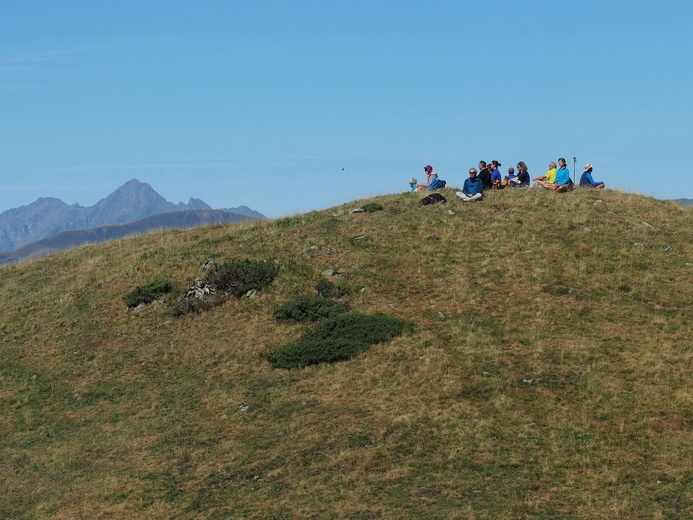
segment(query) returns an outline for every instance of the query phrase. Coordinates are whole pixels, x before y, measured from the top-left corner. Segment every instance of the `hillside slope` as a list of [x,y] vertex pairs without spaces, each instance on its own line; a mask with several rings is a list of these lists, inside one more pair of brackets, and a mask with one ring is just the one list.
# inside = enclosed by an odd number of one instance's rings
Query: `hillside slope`
[[80,245],[98,243],[125,237],[136,234],[145,234],[154,230],[173,229],[184,229],[220,223],[229,223],[253,221],[258,219],[248,215],[224,210],[187,210],[175,212],[162,213],[134,221],[122,224],[114,224],[81,230],[65,231],[44,239],[36,241],[14,250],[0,253],[0,265],[38,258],[69,249]]
[[[0,310],[0,468],[5,490],[0,496],[0,518],[681,518],[693,516],[691,349],[693,306],[693,211],[688,207],[625,193],[580,190],[564,195],[529,189],[490,193],[482,203],[463,204],[446,188],[447,205],[419,207],[419,193],[396,194],[279,220],[160,232],[76,249],[44,259],[0,268],[0,290],[5,303]],[[346,299],[352,310],[364,313],[380,312],[415,321],[417,330],[347,361],[288,371],[271,368],[262,355],[313,326],[278,323],[271,313],[296,294],[311,294],[323,274],[352,288]],[[201,271],[204,261],[247,257],[274,261],[281,267],[277,280],[257,297],[231,300],[206,312],[173,319],[174,300]],[[135,286],[168,277],[178,289],[167,301],[127,311],[122,298]],[[381,204],[383,211],[349,214],[350,209],[369,202]]]

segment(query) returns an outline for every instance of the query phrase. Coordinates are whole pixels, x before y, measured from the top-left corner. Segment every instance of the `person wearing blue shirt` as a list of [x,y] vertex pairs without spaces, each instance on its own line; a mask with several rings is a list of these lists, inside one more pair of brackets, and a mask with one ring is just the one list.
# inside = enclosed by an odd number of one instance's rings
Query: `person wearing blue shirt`
[[592,176],[593,166],[589,163],[584,166],[584,171],[580,179],[579,183],[580,187],[584,187],[601,189],[605,189],[605,183],[601,181],[595,181]]
[[558,168],[555,179],[555,186],[556,191],[561,192],[568,191],[571,187],[570,171],[567,167],[566,160],[563,158],[559,158],[558,163]]
[[501,187],[501,183],[502,177],[499,168],[502,165],[497,160],[493,160],[489,165],[490,173],[490,180],[492,189],[498,189]]
[[477,170],[474,168],[470,168],[469,173],[469,177],[464,182],[462,191],[456,192],[456,196],[457,196],[466,202],[473,202],[481,199],[483,195],[483,184],[481,179],[477,177]]
[[518,179],[514,168],[510,167],[508,170],[508,174],[505,178],[503,182],[504,185],[511,186],[514,184],[518,184],[519,186],[519,179]]

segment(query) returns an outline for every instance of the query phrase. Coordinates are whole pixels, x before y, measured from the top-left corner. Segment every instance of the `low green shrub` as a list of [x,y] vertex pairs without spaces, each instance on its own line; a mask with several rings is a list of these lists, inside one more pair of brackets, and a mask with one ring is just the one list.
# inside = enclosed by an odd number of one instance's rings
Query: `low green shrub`
[[340,298],[349,294],[350,292],[349,288],[343,284],[337,284],[325,278],[320,278],[316,284],[315,288],[319,296],[327,298]]
[[369,213],[382,210],[384,209],[382,205],[377,203],[368,203],[364,205],[363,204],[362,208],[365,212],[369,212]]
[[124,296],[123,298],[128,308],[136,307],[141,304],[146,304],[151,303],[165,294],[169,293],[172,289],[172,285],[170,281],[166,280],[158,280],[146,285],[138,286],[129,293]]
[[391,340],[413,326],[410,322],[382,314],[366,315],[355,313],[349,313],[327,319],[305,334],[298,340],[276,349],[267,355],[267,360],[276,368],[298,368],[325,362],[333,362],[349,359],[368,349],[371,345]]
[[299,368],[320,363],[336,362],[351,359],[369,348],[369,344],[352,342],[345,339],[315,340],[307,340],[303,339],[295,342],[275,351],[268,356],[268,360],[274,368],[282,368],[286,369]]
[[227,291],[235,296],[239,297],[252,290],[260,290],[272,283],[278,271],[278,267],[273,263],[262,260],[240,259],[233,259],[211,268],[207,277],[209,282],[213,283],[219,291]]
[[315,321],[335,316],[340,313],[344,312],[345,306],[327,298],[299,295],[294,298],[286,302],[277,308],[274,312],[275,319],[285,321],[294,321],[298,322]]

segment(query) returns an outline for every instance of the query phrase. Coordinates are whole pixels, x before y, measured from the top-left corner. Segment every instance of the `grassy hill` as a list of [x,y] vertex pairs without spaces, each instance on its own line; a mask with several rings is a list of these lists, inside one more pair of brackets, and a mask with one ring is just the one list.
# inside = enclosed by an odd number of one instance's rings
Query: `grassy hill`
[[225,210],[187,210],[177,212],[161,213],[126,223],[105,225],[87,229],[76,229],[62,232],[10,251],[0,252],[0,265],[39,258],[85,244],[93,244],[122,238],[130,235],[141,234],[168,229],[185,229],[219,223],[229,223],[255,221],[257,217]]
[[[532,189],[490,193],[482,203],[463,204],[446,188],[447,205],[418,206],[419,193],[395,194],[279,220],[162,232],[82,248],[0,270],[0,476],[0,519],[196,518],[562,518],[691,518],[693,514],[691,351],[693,332],[693,209],[672,203],[613,191],[578,190],[565,196]],[[382,313],[416,322],[415,330],[343,362],[291,370],[273,369],[263,355],[315,326],[275,321],[272,311],[294,296],[312,293],[324,275],[352,289],[343,300],[357,313]],[[176,300],[210,257],[216,262],[236,258],[268,259],[281,268],[275,281],[255,298],[234,298],[203,313],[172,317]],[[165,301],[127,311],[122,297],[134,288],[163,277],[172,281],[177,290]],[[349,214],[350,209],[368,203],[379,203],[384,210]]]

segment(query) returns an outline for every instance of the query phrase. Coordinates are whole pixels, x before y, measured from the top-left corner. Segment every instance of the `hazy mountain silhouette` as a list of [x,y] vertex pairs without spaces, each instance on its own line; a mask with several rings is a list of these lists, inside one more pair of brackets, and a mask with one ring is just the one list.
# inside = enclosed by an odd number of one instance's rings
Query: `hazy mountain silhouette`
[[164,213],[127,223],[106,225],[82,230],[72,230],[63,232],[41,240],[36,241],[14,250],[0,253],[0,265],[41,257],[81,245],[108,241],[132,235],[167,229],[184,229],[206,225],[221,223],[234,223],[258,220],[257,217],[225,210],[187,210],[175,212]]
[[[160,214],[190,211],[208,211],[213,209],[202,200],[190,198],[187,204],[180,202],[176,204],[168,201],[160,195],[148,184],[132,179],[101,200],[91,207],[83,207],[78,204],[70,205],[56,198],[40,198],[31,204],[0,212],[0,252],[11,251],[26,245],[67,231],[88,229],[108,225],[131,222]],[[228,209],[223,210],[256,218],[266,218],[262,214],[244,206]]]

